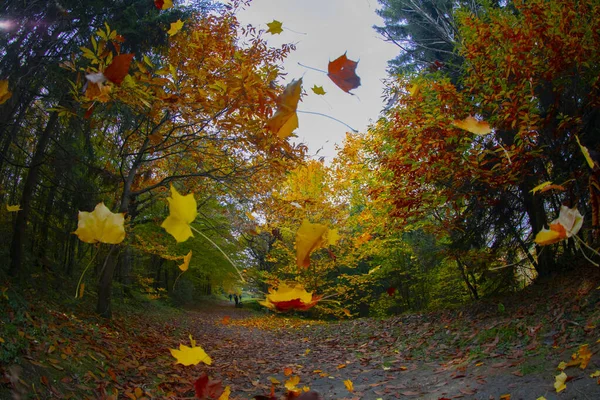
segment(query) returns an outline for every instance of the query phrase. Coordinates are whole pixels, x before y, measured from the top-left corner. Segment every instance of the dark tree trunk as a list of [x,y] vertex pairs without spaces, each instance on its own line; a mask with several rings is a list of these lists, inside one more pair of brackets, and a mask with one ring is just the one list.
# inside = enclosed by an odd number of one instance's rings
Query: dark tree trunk
[[39,172],[42,166],[45,151],[48,144],[58,122],[58,112],[52,112],[45,128],[39,138],[24,185],[20,203],[22,210],[17,213],[10,251],[11,262],[9,268],[9,275],[13,276],[17,276],[22,268],[24,255],[24,243],[26,239],[26,233],[34,190],[37,184]]
[[[546,214],[541,196],[534,196],[531,192],[534,186],[533,185],[530,177],[525,177],[519,188],[523,199],[525,210],[528,216],[533,235],[541,230],[546,225]],[[542,247],[536,245],[537,261],[535,267],[537,272],[540,277],[544,277],[549,276],[556,271],[556,264],[552,253],[549,248],[542,251]]]
[[101,270],[98,292],[98,298],[96,312],[104,318],[110,319],[112,316],[111,297],[112,283],[114,271],[118,261],[118,250],[121,245],[112,245]]
[[[108,257],[108,261],[102,270],[99,282],[97,311],[103,318],[111,318],[112,314],[111,305],[111,289],[114,273],[118,263],[118,256]],[[150,141],[147,138],[138,152],[126,178],[124,183],[120,206],[118,212],[123,213],[128,212],[132,202],[132,197],[131,188],[138,170],[143,161],[145,152]],[[121,245],[115,245],[115,247],[124,247]]]

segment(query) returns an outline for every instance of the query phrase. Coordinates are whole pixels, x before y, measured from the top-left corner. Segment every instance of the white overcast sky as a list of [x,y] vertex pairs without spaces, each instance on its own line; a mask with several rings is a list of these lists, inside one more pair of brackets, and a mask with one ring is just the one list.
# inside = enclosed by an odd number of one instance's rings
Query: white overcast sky
[[[241,24],[251,24],[262,29],[267,29],[266,24],[275,19],[283,23],[283,32],[279,35],[266,34],[269,45],[278,47],[284,43],[296,43],[297,49],[288,58],[284,64],[286,75],[284,85],[303,76],[303,88],[306,93],[298,107],[299,111],[321,112],[341,120],[363,133],[371,121],[376,121],[383,106],[382,92],[383,88],[382,80],[386,77],[387,61],[395,57],[399,50],[395,45],[386,42],[372,29],[373,25],[382,25],[382,20],[375,12],[379,5],[377,0],[253,0],[249,7],[237,14]],[[317,157],[324,156],[329,164],[335,155],[335,145],[340,144],[349,129],[342,124],[321,116],[298,113],[300,127],[295,132],[298,137],[289,140],[307,144],[311,155],[321,149]],[[360,60],[356,71],[361,80],[361,86],[353,90],[355,97],[340,90],[325,74],[300,67],[297,62],[327,71],[329,61],[337,58],[346,52],[349,59]],[[310,89],[313,85],[322,86],[326,92],[325,96],[315,95]]]

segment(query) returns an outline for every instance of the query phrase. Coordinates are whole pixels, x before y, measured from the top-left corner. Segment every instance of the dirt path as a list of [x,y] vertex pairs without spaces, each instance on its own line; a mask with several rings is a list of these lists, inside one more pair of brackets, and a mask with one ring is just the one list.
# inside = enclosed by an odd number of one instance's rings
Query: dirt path
[[[20,299],[10,293],[10,301],[0,302],[0,398],[104,400],[194,399],[194,383],[203,372],[231,387],[231,399],[251,399],[257,395],[269,395],[274,381],[276,399],[283,399],[287,391],[283,383],[293,377],[300,378],[297,388],[307,387],[320,393],[324,399],[508,399],[582,399],[600,399],[598,378],[589,376],[600,369],[600,270],[591,279],[589,274],[566,280],[552,279],[552,286],[537,286],[503,299],[481,301],[453,311],[409,315],[384,319],[359,319],[327,323],[236,308],[231,302],[206,300],[201,307],[180,311],[154,302],[136,303],[121,307],[112,321],[103,320],[93,313],[93,304],[52,302],[35,295]],[[213,359],[212,365],[184,366],[176,363],[169,350],[189,343],[189,334]],[[554,385],[560,362],[568,362],[566,388],[557,395]],[[345,379],[353,381],[354,391],[349,393],[344,384]]]
[[[326,399],[451,399],[455,398],[490,399],[536,399],[543,396],[547,399],[600,399],[600,384],[588,375],[600,368],[598,358],[594,353],[585,371],[573,366],[565,371],[571,379],[567,383],[567,389],[557,396],[553,384],[559,372],[556,368],[560,361],[568,361],[577,347],[562,352],[548,351],[554,346],[532,341],[528,348],[500,348],[502,331],[496,322],[488,331],[496,332],[489,342],[478,345],[481,357],[473,357],[473,348],[466,352],[459,344],[471,331],[459,331],[438,321],[425,321],[416,316],[388,321],[360,320],[331,324],[321,324],[308,321],[288,320],[278,317],[258,317],[243,309],[237,309],[225,302],[202,310],[190,311],[189,317],[199,341],[214,359],[214,365],[206,368],[212,377],[221,379],[232,387],[232,399],[247,399],[259,394],[267,395],[271,387],[269,376],[283,382],[288,379],[284,374],[284,368],[290,368],[300,379],[299,387],[306,386],[319,392]],[[349,393],[342,382],[348,379],[352,380],[355,393]],[[223,317],[230,317],[229,324],[223,325]],[[286,391],[279,385],[277,395]]]

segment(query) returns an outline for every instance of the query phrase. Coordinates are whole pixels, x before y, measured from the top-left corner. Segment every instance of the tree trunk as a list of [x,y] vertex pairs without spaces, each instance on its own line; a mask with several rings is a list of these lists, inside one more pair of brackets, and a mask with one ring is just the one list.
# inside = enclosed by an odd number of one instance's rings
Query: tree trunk
[[[534,188],[530,177],[526,177],[519,187],[524,204],[525,210],[529,218],[532,233],[535,234],[541,230],[546,223],[546,214],[543,205],[543,201],[540,196],[534,196],[530,191]],[[545,277],[549,276],[556,271],[556,264],[552,252],[548,249],[542,252],[542,247],[536,245],[537,261],[535,267],[539,277]]]
[[17,276],[22,268],[24,253],[24,243],[26,239],[27,222],[28,222],[31,209],[32,196],[37,183],[39,173],[42,166],[45,151],[58,121],[58,112],[52,112],[44,130],[41,134],[34,153],[24,185],[20,203],[22,209],[17,214],[10,251],[11,262],[9,268],[9,275],[13,276]]
[[112,317],[111,296],[112,283],[114,271],[116,267],[118,259],[118,251],[115,252],[121,245],[112,245],[102,268],[98,291],[98,298],[96,312],[104,318],[110,319]]
[[[99,282],[97,311],[103,318],[111,318],[112,314],[111,305],[111,288],[114,274],[118,260],[118,256],[108,257],[109,259],[102,270]],[[144,159],[144,155],[149,143],[149,139],[146,139],[138,152],[126,178],[124,183],[120,206],[118,212],[124,213],[128,212],[131,204],[131,188],[139,167]],[[123,245],[116,245],[113,247],[123,247]]]

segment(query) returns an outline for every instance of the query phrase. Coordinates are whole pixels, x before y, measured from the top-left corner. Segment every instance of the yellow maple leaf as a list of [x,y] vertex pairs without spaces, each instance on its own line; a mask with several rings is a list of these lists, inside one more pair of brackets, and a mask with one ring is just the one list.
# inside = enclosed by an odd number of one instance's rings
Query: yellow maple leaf
[[492,130],[490,126],[487,122],[483,121],[479,121],[473,117],[470,116],[462,120],[455,120],[452,124],[462,129],[478,135],[484,135],[488,134],[492,132]]
[[273,34],[279,34],[283,31],[282,26],[282,22],[275,20],[272,21],[272,22],[265,24],[267,25],[269,29],[265,32]]
[[189,268],[189,264],[191,259],[192,254],[192,250],[191,249],[185,257],[184,255],[184,260],[183,264],[179,265],[179,269],[185,272]]
[[315,94],[320,95],[325,95],[326,93],[323,88],[322,86],[318,86],[315,84],[311,89]]
[[556,376],[555,379],[554,387],[555,387],[557,393],[559,393],[563,390],[566,389],[566,384],[565,384],[567,377],[566,373],[562,372],[562,373]]
[[298,376],[292,376],[291,378],[286,381],[285,381],[284,385],[287,390],[291,392],[299,391],[299,390],[296,386],[300,381],[300,377]]
[[80,211],[78,215],[78,229],[73,233],[78,236],[81,241],[88,243],[94,243],[99,242],[103,243],[116,244],[120,243],[125,239],[124,220],[124,213],[113,213],[102,203],[98,203],[93,212],[88,212]]
[[[590,168],[594,169],[594,162],[591,157],[589,151],[586,147],[582,145],[577,135],[575,137],[578,144],[583,155],[587,163]],[[0,100],[0,105],[1,103],[1,98]]]
[[171,197],[168,197],[170,215],[165,219],[161,225],[165,230],[175,238],[177,242],[183,242],[193,235],[189,224],[194,221],[197,215],[197,204],[192,193],[184,196],[178,193],[176,189],[171,184]]
[[302,311],[307,310],[312,307],[320,300],[321,296],[316,296],[311,292],[307,292],[304,287],[300,284],[289,285],[285,283],[281,283],[276,289],[272,288],[269,289],[269,293],[264,301],[259,301],[260,304],[277,311],[300,310]]
[[276,134],[279,138],[284,139],[290,136],[299,125],[296,111],[302,88],[302,78],[301,78],[288,84],[282,94],[278,97],[277,102],[278,107],[276,112],[267,122],[267,130]]
[[21,210],[22,210],[20,206],[21,205],[8,205],[7,203],[6,207],[8,212],[17,212]]
[[310,264],[310,254],[315,250],[329,244],[335,243],[339,237],[336,230],[330,232],[330,231],[326,225],[310,222],[306,219],[304,219],[302,224],[298,230],[296,236],[296,241],[297,263],[298,267],[308,267]]
[[572,209],[563,205],[560,210],[559,217],[550,223],[550,231],[544,228],[536,235],[535,242],[540,245],[545,245],[552,244],[577,234],[581,228],[583,223],[583,217],[576,208]]
[[160,9],[165,10],[166,10],[173,7],[173,1],[171,0],[165,0],[157,1],[155,0],[155,4],[160,5]]
[[354,392],[353,382],[349,379],[345,380],[343,382],[347,390],[352,393]]
[[173,36],[179,32],[182,28],[184,24],[179,18],[177,21],[170,24],[170,29],[166,32],[171,36]]
[[276,385],[278,385],[282,383],[274,377],[270,376],[266,378],[273,384]]
[[530,192],[533,194],[534,194],[539,191],[541,191],[546,187],[553,184],[549,181],[546,181],[533,188]]
[[8,80],[0,80],[0,104],[2,104],[8,100],[12,95],[12,93],[9,89]]
[[534,242],[542,246],[551,244],[556,243],[566,238],[566,232],[563,226],[559,224],[551,224],[549,229],[544,228],[535,236]]
[[190,337],[191,347],[186,346],[181,343],[179,350],[175,349],[170,349],[172,356],[176,358],[177,362],[185,366],[196,365],[201,362],[208,365],[212,365],[212,360],[207,354],[200,346],[196,346],[195,340],[193,340],[191,334]]
[[231,393],[231,390],[230,386],[226,386],[223,392],[219,397],[218,400],[229,400],[229,397]]
[[562,371],[568,366],[566,362],[562,361],[561,361],[557,367],[557,369]]

